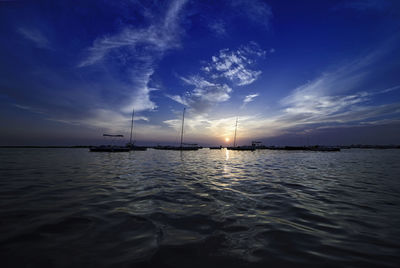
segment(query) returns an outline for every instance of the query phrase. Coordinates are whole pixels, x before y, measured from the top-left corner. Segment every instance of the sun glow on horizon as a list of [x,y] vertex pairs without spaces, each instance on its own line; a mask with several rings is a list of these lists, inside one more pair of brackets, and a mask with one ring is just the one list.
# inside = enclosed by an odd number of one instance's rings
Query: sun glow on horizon
[[225,142],[229,142],[230,140],[229,136],[228,138],[227,136],[225,139]]

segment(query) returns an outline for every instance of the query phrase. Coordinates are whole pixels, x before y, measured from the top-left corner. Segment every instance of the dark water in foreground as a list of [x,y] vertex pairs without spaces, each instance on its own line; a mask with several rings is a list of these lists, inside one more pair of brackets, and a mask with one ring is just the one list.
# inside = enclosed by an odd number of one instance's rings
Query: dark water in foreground
[[240,152],[204,149],[197,152],[155,151],[120,153],[90,153],[85,149],[0,149],[0,267],[223,267],[331,266],[336,267],[398,267],[400,260],[400,150],[343,150],[339,152],[296,152],[272,151]]

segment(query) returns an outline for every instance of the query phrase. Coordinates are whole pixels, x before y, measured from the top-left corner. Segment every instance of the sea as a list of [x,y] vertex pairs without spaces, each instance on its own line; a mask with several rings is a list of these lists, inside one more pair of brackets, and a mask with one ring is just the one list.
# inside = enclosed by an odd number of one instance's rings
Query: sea
[[0,149],[0,267],[251,267],[400,267],[400,149],[343,149],[339,152],[286,151],[271,150],[239,151],[201,149],[197,151],[165,151],[151,149],[126,153],[93,153],[86,149],[36,148],[32,149]]

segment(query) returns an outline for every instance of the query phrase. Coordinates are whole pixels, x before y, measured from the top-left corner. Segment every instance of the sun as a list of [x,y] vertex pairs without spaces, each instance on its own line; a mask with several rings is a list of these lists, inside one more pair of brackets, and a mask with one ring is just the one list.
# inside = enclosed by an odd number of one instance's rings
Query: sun
[[229,142],[230,140],[229,136],[228,138],[227,136],[225,139],[225,142]]

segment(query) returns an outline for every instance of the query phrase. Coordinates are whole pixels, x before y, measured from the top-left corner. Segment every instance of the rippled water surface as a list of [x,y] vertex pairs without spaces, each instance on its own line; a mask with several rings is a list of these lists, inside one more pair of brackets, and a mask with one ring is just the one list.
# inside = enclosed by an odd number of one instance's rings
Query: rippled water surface
[[0,267],[220,267],[315,266],[348,267],[398,267],[400,260],[400,150],[343,150],[339,152],[302,152],[261,150],[254,152],[203,149],[196,152],[161,151],[152,149],[142,152],[118,153],[91,153],[86,149],[0,149]]

